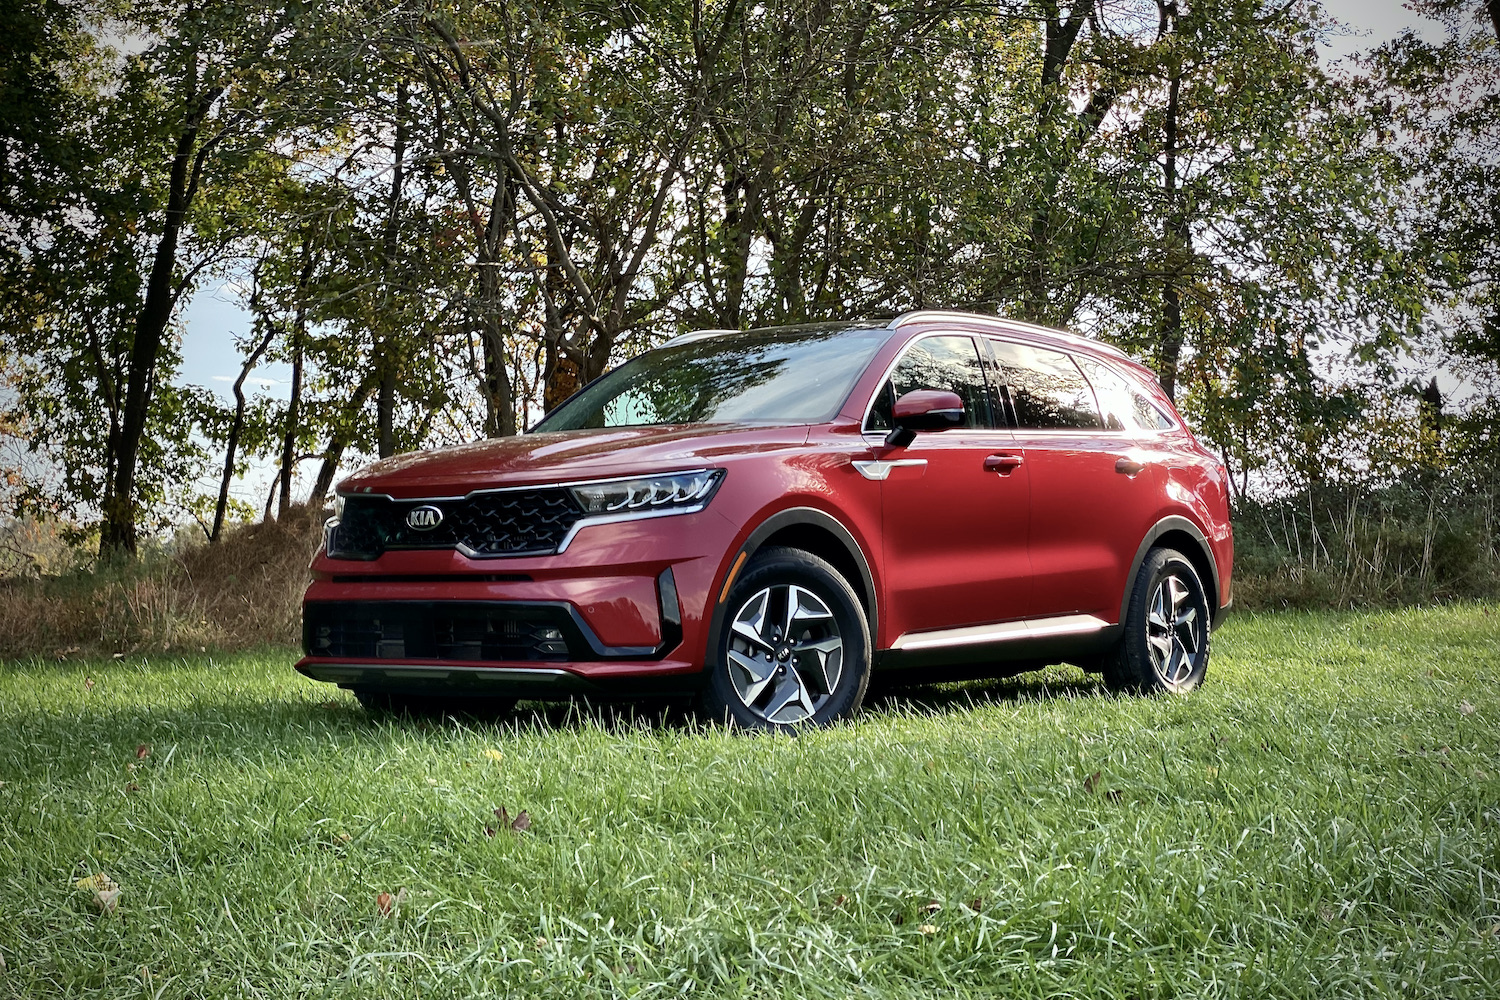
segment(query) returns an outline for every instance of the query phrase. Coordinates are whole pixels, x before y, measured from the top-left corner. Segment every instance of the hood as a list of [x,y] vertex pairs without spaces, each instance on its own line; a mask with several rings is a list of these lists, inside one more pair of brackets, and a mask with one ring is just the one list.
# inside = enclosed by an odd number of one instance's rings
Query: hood
[[463,495],[478,489],[578,481],[717,467],[727,458],[803,446],[810,432],[808,426],[774,427],[735,425],[664,425],[530,434],[474,442],[440,449],[402,454],[369,465],[337,484],[337,492],[347,495],[366,492],[387,494],[398,499]]

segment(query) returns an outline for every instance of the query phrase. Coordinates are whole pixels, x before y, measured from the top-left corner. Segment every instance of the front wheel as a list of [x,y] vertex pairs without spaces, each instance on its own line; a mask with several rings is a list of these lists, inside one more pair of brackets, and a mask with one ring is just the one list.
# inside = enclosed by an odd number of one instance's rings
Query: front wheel
[[869,680],[871,660],[869,630],[860,602],[847,581],[826,561],[802,550],[771,547],[758,555],[731,589],[720,629],[712,643],[713,660],[701,702],[708,716],[754,729],[785,730],[802,725],[825,725],[854,714],[862,702]]
[[1199,575],[1187,557],[1172,548],[1151,549],[1138,572],[1126,613],[1123,634],[1117,646],[1104,658],[1105,681],[1116,690],[1144,693],[1163,692],[1181,694],[1192,690],[1204,681],[1210,654],[1210,612],[1207,596]]

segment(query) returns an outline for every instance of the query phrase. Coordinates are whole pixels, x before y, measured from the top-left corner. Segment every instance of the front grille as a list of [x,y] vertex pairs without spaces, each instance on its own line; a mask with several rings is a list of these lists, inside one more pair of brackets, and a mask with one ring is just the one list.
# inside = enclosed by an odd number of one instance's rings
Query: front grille
[[385,659],[430,659],[466,661],[560,662],[591,658],[588,643],[567,611],[558,605],[451,602],[310,602],[304,606],[303,650],[308,656]]
[[[438,500],[394,500],[384,497],[353,496],[345,498],[342,516],[328,533],[328,555],[333,558],[371,560],[391,549],[429,549],[462,547],[469,554],[481,557],[534,555],[554,553],[576,521],[584,513],[567,489],[553,487],[479,493],[466,498]],[[426,506],[437,507],[443,516],[438,526],[421,531],[408,525],[407,518],[412,509]]]

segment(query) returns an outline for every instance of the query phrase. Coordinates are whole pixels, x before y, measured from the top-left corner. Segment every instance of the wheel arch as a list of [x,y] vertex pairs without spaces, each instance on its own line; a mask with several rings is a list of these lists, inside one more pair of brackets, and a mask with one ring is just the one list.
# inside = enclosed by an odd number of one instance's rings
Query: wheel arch
[[769,546],[783,546],[806,551],[830,563],[849,583],[865,612],[870,634],[872,656],[877,645],[878,625],[878,603],[876,585],[868,558],[852,532],[833,516],[817,508],[798,507],[781,510],[767,518],[752,531],[730,561],[727,575],[720,581],[711,596],[713,602],[708,631],[709,647],[706,652],[706,662],[712,665],[716,656],[712,639],[719,634],[725,612],[725,599],[732,583],[758,551]]
[[1124,622],[1140,568],[1152,548],[1167,547],[1181,552],[1193,565],[1204,584],[1204,588],[1214,610],[1212,626],[1216,628],[1222,620],[1225,607],[1220,605],[1219,572],[1212,548],[1203,532],[1191,520],[1179,515],[1170,515],[1157,522],[1146,534],[1140,544],[1132,562],[1121,604],[1119,622]]

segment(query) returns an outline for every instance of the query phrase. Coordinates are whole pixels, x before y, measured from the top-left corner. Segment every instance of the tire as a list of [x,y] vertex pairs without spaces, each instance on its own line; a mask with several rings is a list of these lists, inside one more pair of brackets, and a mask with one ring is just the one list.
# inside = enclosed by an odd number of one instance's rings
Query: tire
[[711,638],[709,672],[701,698],[701,707],[710,718],[754,730],[787,731],[803,726],[824,726],[857,713],[870,679],[871,647],[868,625],[859,600],[849,583],[826,561],[802,550],[770,547],[758,553],[732,587],[719,633]]
[[1190,561],[1181,553],[1171,548],[1156,548],[1149,551],[1136,576],[1128,606],[1121,640],[1102,662],[1106,684],[1116,691],[1145,694],[1156,693],[1185,694],[1203,683],[1209,661],[1211,611],[1201,579]]
[[476,718],[492,718],[507,714],[514,709],[517,699],[480,696],[465,698],[454,696],[411,694],[364,688],[353,688],[352,693],[367,713],[377,716],[391,715],[414,718],[422,717],[453,716]]

